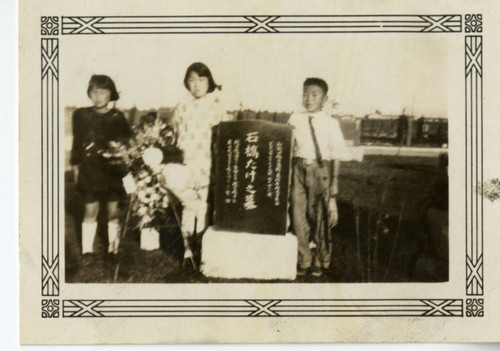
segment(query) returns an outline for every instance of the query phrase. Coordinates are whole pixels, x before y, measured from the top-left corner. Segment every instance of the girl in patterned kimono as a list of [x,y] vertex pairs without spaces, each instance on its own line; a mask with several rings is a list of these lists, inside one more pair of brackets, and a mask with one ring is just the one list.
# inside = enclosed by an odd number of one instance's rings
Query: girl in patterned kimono
[[183,151],[184,165],[169,164],[165,169],[167,185],[183,203],[183,210],[181,230],[183,235],[185,250],[184,259],[192,259],[192,253],[189,243],[189,238],[196,232],[203,232],[207,226],[207,203],[212,161],[212,132],[214,127],[222,121],[227,120],[227,114],[220,100],[218,91],[222,88],[216,84],[208,67],[204,63],[196,62],[189,66],[185,75],[184,84],[189,93],[176,107],[172,120],[174,130],[176,134],[178,147]]

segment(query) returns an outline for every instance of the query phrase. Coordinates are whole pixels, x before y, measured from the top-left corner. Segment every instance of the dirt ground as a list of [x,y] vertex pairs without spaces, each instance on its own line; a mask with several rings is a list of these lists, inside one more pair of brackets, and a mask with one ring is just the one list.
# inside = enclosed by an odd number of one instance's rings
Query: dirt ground
[[[436,199],[447,197],[447,176],[439,170],[437,158],[422,157],[366,156],[363,162],[342,162],[339,183],[339,225],[333,229],[333,254],[332,267],[319,278],[309,277],[299,278],[294,282],[387,282],[446,281],[448,277],[448,238],[442,224],[447,222],[447,208],[436,205]],[[106,237],[105,213],[100,214],[100,223],[95,244],[96,254],[81,256],[80,251],[80,228],[83,208],[69,172],[66,176],[65,203],[65,251],[66,265],[65,280],[69,283],[206,283],[229,282],[256,282],[251,280],[223,280],[206,278],[190,266],[182,264],[183,250],[182,240],[173,215],[161,230],[161,250],[145,251],[139,249],[139,231],[127,229],[118,256],[105,255]],[[128,207],[125,200],[121,205],[124,218]],[[135,226],[132,219],[129,227]]]

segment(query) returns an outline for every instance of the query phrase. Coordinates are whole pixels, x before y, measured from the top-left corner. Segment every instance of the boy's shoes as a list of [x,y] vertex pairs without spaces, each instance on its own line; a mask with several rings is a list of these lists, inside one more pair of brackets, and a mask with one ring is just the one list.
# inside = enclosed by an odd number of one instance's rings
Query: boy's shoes
[[297,267],[297,270],[296,275],[299,276],[305,276],[308,270],[308,268]]
[[323,272],[321,267],[319,267],[315,266],[312,271],[311,275],[315,277],[319,277],[322,276]]
[[[319,277],[323,275],[323,269],[320,267],[316,267],[316,266],[312,268],[311,275],[314,277]],[[306,275],[308,272],[310,268],[307,268],[297,267],[297,271],[296,273],[297,277],[301,277]]]

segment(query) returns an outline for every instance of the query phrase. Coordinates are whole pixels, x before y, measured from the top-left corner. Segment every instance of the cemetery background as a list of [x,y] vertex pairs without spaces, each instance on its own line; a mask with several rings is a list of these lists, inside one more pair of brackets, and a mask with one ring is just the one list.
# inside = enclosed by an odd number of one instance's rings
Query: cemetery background
[[[385,282],[446,281],[448,272],[448,238],[427,223],[428,211],[439,198],[445,196],[447,200],[447,176],[440,167],[447,149],[441,148],[447,141],[447,120],[439,118],[417,119],[404,115],[388,117],[376,112],[373,116],[356,117],[350,116],[338,116],[348,145],[366,148],[363,162],[342,162],[339,181],[339,225],[334,229],[332,269],[319,278],[299,278],[297,282]],[[188,266],[182,266],[183,248],[181,237],[172,212],[168,217],[167,223],[161,230],[161,250],[143,252],[139,247],[139,230],[127,230],[120,254],[111,260],[104,254],[107,236],[105,225],[100,225],[98,234],[99,254],[94,258],[95,262],[82,266],[79,241],[81,234],[78,230],[83,208],[74,187],[72,176],[66,157],[65,191],[65,228],[66,282],[107,282],[152,283],[210,282],[225,281],[220,279],[208,279]],[[230,112],[235,120],[261,119],[279,123],[286,123],[290,113],[246,110]],[[71,115],[75,108],[69,106],[65,111],[65,126],[66,146],[71,145]],[[139,110],[134,108],[124,111],[131,124],[137,124],[141,115],[154,110]],[[162,108],[156,111],[160,118],[168,120],[172,114],[172,108]],[[423,151],[413,156],[404,156],[403,148]],[[413,122],[410,130],[400,123],[409,120]],[[124,201],[121,205],[124,217],[129,202]],[[446,190],[443,194],[436,193],[436,189]],[[422,133],[425,123],[431,126]],[[368,120],[371,128],[362,125]],[[411,148],[412,143],[420,148]],[[370,145],[379,145],[378,150]],[[128,227],[134,227],[133,220]]]

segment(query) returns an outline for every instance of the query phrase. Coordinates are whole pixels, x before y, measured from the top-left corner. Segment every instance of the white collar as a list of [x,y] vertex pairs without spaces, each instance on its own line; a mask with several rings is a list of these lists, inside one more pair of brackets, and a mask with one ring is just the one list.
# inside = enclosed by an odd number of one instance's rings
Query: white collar
[[301,114],[305,114],[306,115],[320,118],[329,117],[325,111],[323,110],[318,111],[313,113],[309,112],[304,109],[301,112]]

